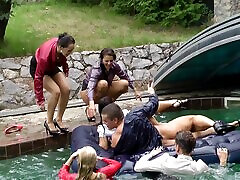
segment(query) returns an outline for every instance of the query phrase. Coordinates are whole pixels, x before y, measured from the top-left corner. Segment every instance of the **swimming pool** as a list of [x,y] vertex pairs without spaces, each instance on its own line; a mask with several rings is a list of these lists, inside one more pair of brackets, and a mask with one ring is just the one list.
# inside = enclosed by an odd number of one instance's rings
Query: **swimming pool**
[[[57,174],[62,165],[67,159],[70,153],[70,148],[65,149],[61,148],[59,149],[45,152],[35,155],[26,155],[18,157],[13,159],[3,160],[0,161],[0,180],[19,180],[17,179],[26,180],[32,179],[41,180],[48,180],[57,179]],[[161,121],[166,122],[174,118],[182,115],[193,114],[200,114],[205,115],[213,119],[218,120],[220,119],[226,122],[230,122],[237,119],[240,119],[240,113],[239,108],[226,109],[199,110],[186,110],[175,112],[170,112],[164,113],[158,116],[158,120]],[[209,172],[203,175],[192,177],[179,177],[182,179],[198,179],[202,180],[215,179],[224,179],[231,180],[240,179],[240,164],[231,164],[226,168],[219,168],[219,166],[214,164],[215,165],[211,165],[215,170]],[[116,178],[119,179],[150,179],[139,174],[137,175],[126,175]],[[166,179],[166,176],[160,176],[159,179]]]

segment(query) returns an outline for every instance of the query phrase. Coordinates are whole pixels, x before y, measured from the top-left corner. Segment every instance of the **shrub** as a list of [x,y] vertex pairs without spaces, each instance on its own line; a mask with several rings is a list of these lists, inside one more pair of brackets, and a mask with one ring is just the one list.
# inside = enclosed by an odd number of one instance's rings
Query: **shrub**
[[175,24],[179,24],[185,27],[195,25],[199,25],[204,18],[206,18],[209,12],[205,4],[197,3],[193,3],[193,0],[178,0],[175,5],[176,6],[171,7],[169,12],[162,12],[162,16],[163,20],[161,22],[162,25],[167,26]]

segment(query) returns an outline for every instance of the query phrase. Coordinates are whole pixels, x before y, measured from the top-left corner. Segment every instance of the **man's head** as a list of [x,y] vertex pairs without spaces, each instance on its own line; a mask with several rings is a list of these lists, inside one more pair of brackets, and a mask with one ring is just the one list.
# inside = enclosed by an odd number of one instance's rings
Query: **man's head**
[[176,145],[176,152],[179,154],[191,155],[190,154],[193,150],[196,144],[196,139],[195,139],[190,131],[179,131],[176,135],[175,141]]
[[109,129],[117,128],[119,124],[121,124],[122,121],[124,117],[123,113],[121,109],[117,104],[113,103],[112,103],[110,104],[109,104],[102,109],[102,114],[101,112],[103,122],[106,124]]

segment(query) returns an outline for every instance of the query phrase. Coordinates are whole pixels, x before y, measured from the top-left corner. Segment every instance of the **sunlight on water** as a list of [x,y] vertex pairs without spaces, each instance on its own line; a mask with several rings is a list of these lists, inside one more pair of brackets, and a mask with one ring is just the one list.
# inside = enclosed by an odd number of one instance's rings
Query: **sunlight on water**
[[[57,179],[58,172],[62,165],[68,158],[70,154],[70,149],[60,148],[54,151],[49,151],[34,155],[25,155],[12,159],[4,160],[0,161],[0,180],[39,180],[50,180]],[[155,176],[154,180],[155,179],[168,179],[173,180],[177,179],[190,180],[194,179],[199,180],[213,180],[211,179],[220,180],[224,179],[229,180],[240,180],[240,164],[228,164],[228,167],[224,168],[220,167],[216,164],[212,164],[209,172],[196,176],[180,176],[178,177],[162,175]],[[174,118],[182,115],[191,114],[200,114],[205,115],[213,119],[220,119],[225,121],[230,122],[236,119],[240,119],[240,112],[238,108],[232,109],[226,109],[193,111],[188,110],[184,111],[169,113],[164,113],[158,116],[158,121],[166,122]],[[133,179],[144,180],[153,179],[151,174],[146,173],[142,174],[136,174],[132,175],[128,174],[115,178],[121,180],[126,180]]]

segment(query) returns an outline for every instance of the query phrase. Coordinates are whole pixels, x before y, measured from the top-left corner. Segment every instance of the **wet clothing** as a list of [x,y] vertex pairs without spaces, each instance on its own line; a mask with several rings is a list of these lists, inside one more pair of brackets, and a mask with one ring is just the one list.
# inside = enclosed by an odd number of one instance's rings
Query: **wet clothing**
[[208,170],[208,166],[200,159],[197,161],[193,160],[192,157],[188,156],[182,154],[177,156],[177,158],[171,156],[167,153],[165,153],[158,157],[152,160],[148,160],[152,157],[151,153],[148,154],[143,156],[136,162],[134,169],[137,172],[144,172],[148,171],[157,172],[161,172],[168,175],[174,175],[178,174],[187,175],[195,175],[203,173],[203,172]]
[[158,99],[157,95],[151,95],[148,102],[143,106],[129,112],[124,119],[124,124],[121,136],[115,148],[114,149],[114,153],[115,155],[124,154],[130,155],[135,154],[139,154],[153,149],[162,145],[161,139],[162,139],[161,135],[159,134],[157,130],[150,122],[148,118],[153,116],[156,111],[157,111],[158,107]]
[[[44,43],[37,49],[35,54],[36,62],[37,62],[36,69],[34,75],[34,88],[36,97],[36,101],[38,105],[40,105],[44,102],[43,89],[43,79],[44,75],[53,74],[53,72],[55,72],[59,70],[55,68],[62,66],[64,72],[66,76],[68,76],[68,72],[69,70],[66,57],[61,54],[57,54],[57,44],[58,38],[52,38]],[[33,75],[33,69],[32,67],[32,71],[31,75]]]
[[[99,172],[105,174],[109,180],[112,176],[114,176],[117,171],[121,168],[121,163],[115,160],[110,159],[106,158],[103,158],[102,161],[103,161],[108,164],[108,165],[104,167],[97,170],[96,172]],[[71,173],[69,172],[70,168],[71,167],[63,163],[63,165],[58,174],[59,179],[62,180],[75,180],[78,174],[76,173]]]
[[96,86],[99,80],[105,80],[107,81],[109,86],[111,86],[113,80],[115,75],[116,75],[121,79],[123,79],[128,80],[130,89],[131,88],[134,89],[133,85],[133,81],[131,80],[130,79],[127,73],[121,69],[121,67],[115,62],[113,62],[111,67],[108,72],[106,70],[103,63],[99,63],[95,66],[93,66],[89,72],[88,74],[87,72],[86,78],[83,82],[82,91],[87,89],[88,91],[88,95],[89,101],[92,101],[94,96],[94,89]]

